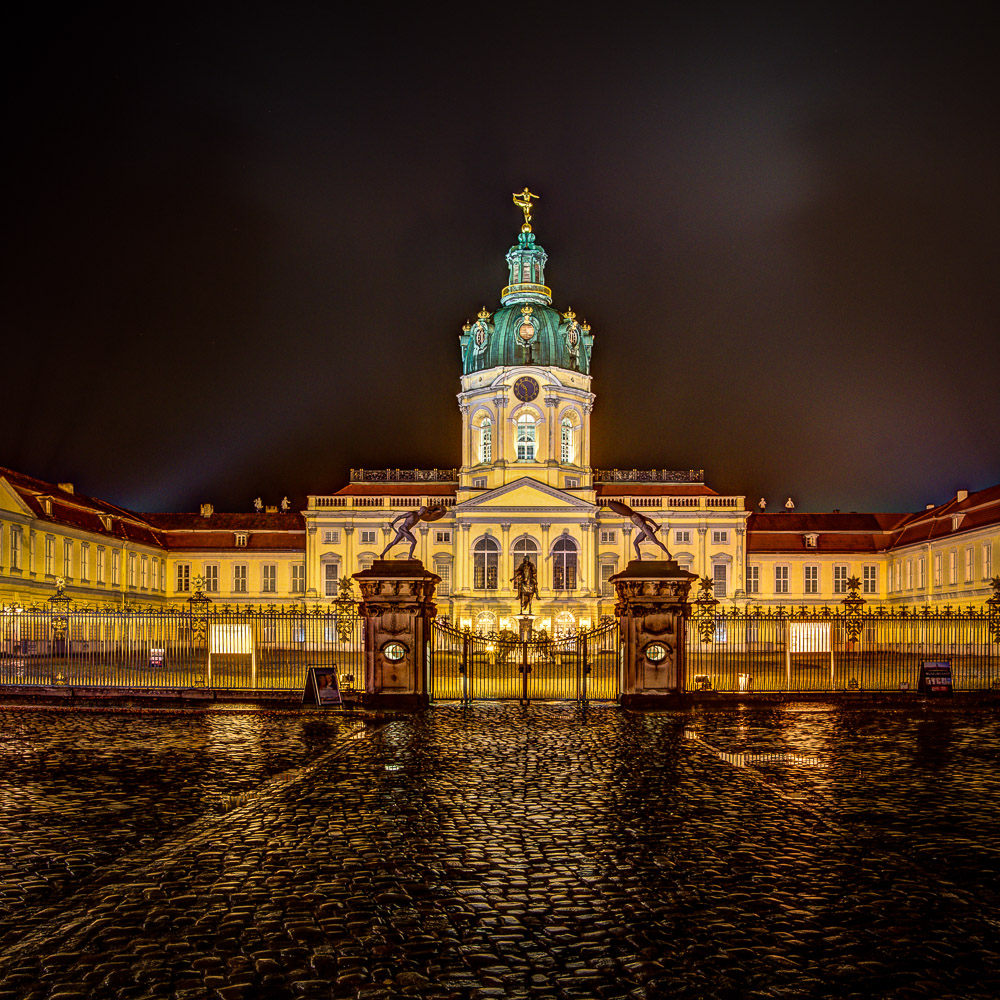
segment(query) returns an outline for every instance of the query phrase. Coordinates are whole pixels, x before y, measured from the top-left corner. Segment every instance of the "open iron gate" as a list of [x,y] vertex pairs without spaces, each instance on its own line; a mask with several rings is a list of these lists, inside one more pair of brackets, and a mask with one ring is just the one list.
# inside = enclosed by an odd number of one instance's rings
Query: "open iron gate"
[[532,636],[531,640],[521,640],[512,632],[480,634],[459,630],[447,623],[436,621],[431,631],[430,658],[430,695],[433,700],[515,700],[526,702],[533,700],[585,701],[590,700],[618,700],[621,687],[621,657],[618,622],[612,620],[590,631],[554,638]]

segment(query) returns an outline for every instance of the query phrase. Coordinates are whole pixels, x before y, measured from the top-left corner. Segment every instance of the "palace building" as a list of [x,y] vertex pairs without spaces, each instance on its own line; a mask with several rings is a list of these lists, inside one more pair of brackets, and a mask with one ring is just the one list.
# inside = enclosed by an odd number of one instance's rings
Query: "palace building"
[[[439,613],[459,625],[487,632],[508,628],[520,607],[511,577],[525,556],[535,564],[539,590],[533,606],[537,627],[558,633],[584,628],[613,613],[615,598],[610,578],[633,558],[634,526],[605,505],[618,500],[651,519],[678,564],[712,582],[715,597],[724,603],[803,604],[839,602],[855,577],[865,599],[910,604],[979,604],[989,596],[1000,553],[1000,485],[974,493],[960,491],[944,503],[916,513],[751,513],[744,496],[711,489],[700,470],[599,470],[590,465],[594,332],[571,308],[556,308],[545,274],[547,256],[531,227],[531,193],[514,196],[525,217],[516,242],[506,253],[507,280],[494,311],[484,308],[461,329],[458,413],[463,425],[459,466],[448,469],[353,469],[348,484],[331,495],[311,495],[303,512],[268,508],[246,513],[218,513],[207,503],[196,513],[137,513],[78,493],[70,483],[52,484],[0,467],[0,605],[37,603],[50,597],[59,579],[77,602],[166,604],[186,601],[199,588],[213,601],[261,604],[320,603],[339,597],[343,578],[370,566],[395,536],[388,524],[401,513],[425,506],[446,508],[438,519],[417,524],[415,557],[442,579],[436,591]],[[646,543],[643,559],[665,558],[661,550]],[[407,558],[408,545],[400,543],[387,558]]]

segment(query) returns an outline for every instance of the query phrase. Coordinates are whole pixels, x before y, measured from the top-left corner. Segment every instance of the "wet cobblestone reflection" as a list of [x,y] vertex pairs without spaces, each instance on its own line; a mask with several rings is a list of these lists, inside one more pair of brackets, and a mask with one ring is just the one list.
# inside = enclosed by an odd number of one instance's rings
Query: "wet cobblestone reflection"
[[[595,707],[583,718],[574,706],[479,705],[472,709],[447,706],[360,732],[335,716],[312,714],[124,715],[16,711],[0,714],[0,999],[56,997],[386,998],[393,997],[994,997],[1000,994],[1000,853],[994,840],[1000,817],[1000,723],[994,716],[945,710],[926,714],[804,706],[641,716]],[[743,756],[741,767],[718,755]]]

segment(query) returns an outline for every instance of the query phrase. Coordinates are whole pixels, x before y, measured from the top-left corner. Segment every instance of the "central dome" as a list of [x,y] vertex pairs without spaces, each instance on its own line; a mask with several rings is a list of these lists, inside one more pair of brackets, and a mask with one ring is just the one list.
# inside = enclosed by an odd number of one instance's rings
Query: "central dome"
[[592,339],[589,324],[579,322],[571,309],[562,314],[551,305],[551,291],[544,283],[544,268],[548,257],[529,228],[519,234],[518,243],[508,251],[509,281],[501,294],[501,308],[492,315],[483,308],[474,323],[462,327],[463,375],[490,368],[529,365],[556,367],[589,374]]

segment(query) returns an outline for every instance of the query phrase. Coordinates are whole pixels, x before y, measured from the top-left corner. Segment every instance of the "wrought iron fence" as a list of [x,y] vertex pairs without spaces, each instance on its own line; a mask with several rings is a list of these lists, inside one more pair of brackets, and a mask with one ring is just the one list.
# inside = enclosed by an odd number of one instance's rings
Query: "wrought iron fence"
[[620,693],[621,664],[618,622],[609,618],[594,630],[551,638],[544,633],[533,633],[530,639],[522,640],[512,631],[477,633],[461,630],[441,620],[434,622],[431,643],[430,696],[436,700],[520,700],[567,700],[571,701],[616,700]]
[[208,605],[181,609],[126,608],[0,607],[0,684],[21,685],[289,690],[303,687],[308,666],[337,667],[342,686],[360,688],[363,683],[363,623],[353,602],[341,602],[341,607],[267,607]]
[[923,661],[950,661],[955,690],[984,690],[1000,687],[1000,600],[995,596],[982,608],[869,606],[854,588],[838,606],[747,608],[720,609],[704,587],[688,625],[687,689],[732,692],[803,692],[916,690]]

